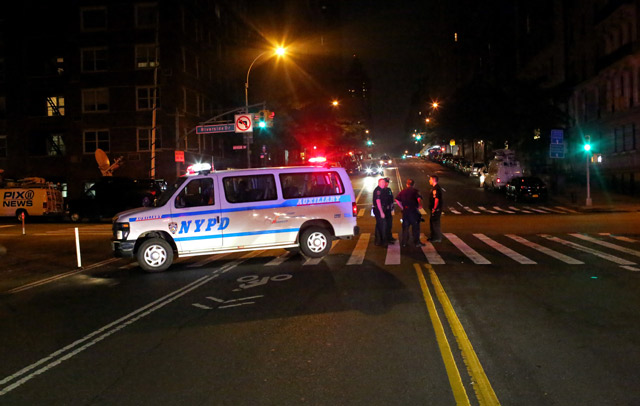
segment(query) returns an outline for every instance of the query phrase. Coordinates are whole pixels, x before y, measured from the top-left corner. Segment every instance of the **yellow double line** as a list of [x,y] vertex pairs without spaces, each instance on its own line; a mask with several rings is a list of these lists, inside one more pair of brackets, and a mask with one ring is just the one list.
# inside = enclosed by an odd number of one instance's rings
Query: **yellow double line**
[[[474,389],[480,406],[494,406],[501,405],[465,332],[436,274],[431,265],[423,264],[428,271],[436,294],[460,349],[469,374],[472,380]],[[419,280],[423,295],[435,332],[439,348],[442,355],[450,384],[452,388],[454,397],[457,405],[471,405],[457,366],[434,302],[426,282],[422,269],[419,264],[413,264]]]

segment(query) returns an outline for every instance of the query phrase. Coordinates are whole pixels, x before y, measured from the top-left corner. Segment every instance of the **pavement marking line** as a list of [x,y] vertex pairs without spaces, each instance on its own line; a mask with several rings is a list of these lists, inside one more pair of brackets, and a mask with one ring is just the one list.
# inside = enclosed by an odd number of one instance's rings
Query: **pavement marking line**
[[560,214],[567,214],[566,212],[558,210],[545,206],[543,206],[539,207],[543,210],[544,210]]
[[491,264],[491,262],[485,258],[454,234],[450,233],[444,233],[443,235],[453,243],[459,250],[476,264]]
[[195,263],[187,265],[187,268],[191,268],[200,267],[205,265],[218,259],[225,257],[230,254],[226,253],[228,254],[215,254]]
[[388,244],[385,261],[385,265],[399,265],[401,262],[401,245],[398,239],[398,234],[393,232],[392,236],[397,240],[394,244]]
[[421,268],[418,264],[413,264],[416,272],[423,295],[424,300],[434,329],[438,345],[445,367],[451,388],[457,405],[470,405],[469,399],[463,384],[461,376],[456,364],[451,348],[445,333],[443,325],[438,315],[434,301],[431,295]]
[[638,242],[638,240],[622,236],[617,236],[613,235],[610,233],[599,233],[599,235],[607,236],[618,240],[620,241],[634,243],[634,242]]
[[488,212],[492,214],[498,214],[498,212],[496,211],[490,210],[486,208],[483,206],[478,206],[478,207],[480,210]]
[[627,270],[636,272],[640,271],[640,269],[632,266],[619,266],[622,268]]
[[287,251],[286,252],[279,256],[266,263],[265,266],[278,266],[285,262],[292,254],[291,252]]
[[421,215],[425,215],[427,214],[425,210],[423,209],[425,208],[419,208],[419,211]]
[[[441,256],[437,252],[435,248],[431,242],[427,241],[422,243],[426,244],[421,247],[424,254],[430,264],[435,265],[441,265],[446,263]],[[422,235],[426,238],[426,234]]]
[[553,206],[556,208],[560,210],[562,210],[571,213],[579,213],[578,211],[574,210],[561,206]]
[[364,207],[363,209],[360,209],[357,215],[357,217],[363,217],[365,212],[365,211]]
[[567,264],[577,265],[585,263],[583,262],[551,249],[525,239],[525,238],[518,236],[514,234],[505,234],[505,236],[528,247],[536,250],[547,255],[557,259]]
[[363,185],[357,197],[356,198],[356,202],[357,204],[359,200],[366,187],[365,183],[367,183],[363,181]]
[[479,233],[477,234],[473,234],[474,236],[484,242],[491,247],[495,249],[499,252],[522,264],[537,264],[536,262],[524,256],[488,237],[483,234]]
[[397,165],[395,168],[396,176],[400,190],[401,191],[403,190],[404,186],[404,185],[401,178],[399,171],[399,167]]
[[621,265],[636,265],[636,263],[599,251],[579,244],[546,234],[540,234],[539,236],[558,243],[565,245],[580,251],[586,252],[604,259],[615,263]]
[[[322,257],[318,258],[307,258],[307,260],[301,265],[306,266],[311,266],[320,264],[325,257]],[[332,242],[332,246],[331,249],[332,249],[337,245],[340,240],[335,240]]]
[[500,208],[499,206],[493,206],[493,210],[494,209],[498,211],[503,212],[510,214],[515,214],[515,212],[513,211],[508,210]]
[[468,371],[474,384],[473,387],[480,406],[490,406],[501,405],[480,362],[476,353],[450,301],[435,272],[431,266],[425,265],[429,272],[430,278],[439,301],[441,304],[444,312],[461,351],[463,360],[467,366]]
[[212,310],[213,308],[208,306],[196,303],[195,302],[192,306],[203,309],[208,310]]
[[482,214],[479,212],[474,210],[467,206],[463,206],[463,207],[465,210],[474,214]]
[[524,208],[535,212],[546,214],[550,213],[549,212],[542,210],[534,208],[528,206],[524,206]]
[[359,238],[355,248],[352,253],[346,265],[360,265],[363,263],[368,245],[370,240],[370,233],[362,233]]
[[640,257],[640,251],[635,250],[604,241],[593,238],[586,235],[581,234],[577,233],[570,233],[569,235],[573,236],[580,239],[587,241],[621,252]]
[[509,209],[519,212],[527,213],[528,214],[532,214],[532,212],[528,210],[520,209],[513,206],[508,206]]
[[[66,346],[15,373],[0,380],[0,396],[3,396],[37,376],[62,363],[131,324],[173,302],[179,298],[218,277],[219,274],[213,274],[202,277],[138,309]],[[236,267],[246,260],[241,258],[223,266],[224,272]]]
[[453,207],[449,207],[449,209],[452,213],[456,214],[460,214],[462,213],[458,211]]
[[103,266],[120,260],[120,258],[111,258],[88,266],[70,271],[47,278],[43,279],[20,286],[9,290],[3,293],[7,294],[11,294],[16,293],[47,284],[82,272]]
[[17,225],[0,225],[0,228],[5,228],[14,227]]

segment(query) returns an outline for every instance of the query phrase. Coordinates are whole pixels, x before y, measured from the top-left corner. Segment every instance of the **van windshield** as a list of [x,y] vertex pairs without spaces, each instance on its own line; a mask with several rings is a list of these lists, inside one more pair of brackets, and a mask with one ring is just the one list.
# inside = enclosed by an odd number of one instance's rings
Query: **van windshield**
[[163,192],[158,200],[156,201],[155,206],[158,207],[164,206],[173,196],[178,189],[184,184],[188,177],[184,176],[179,178],[172,184],[168,186],[166,191]]

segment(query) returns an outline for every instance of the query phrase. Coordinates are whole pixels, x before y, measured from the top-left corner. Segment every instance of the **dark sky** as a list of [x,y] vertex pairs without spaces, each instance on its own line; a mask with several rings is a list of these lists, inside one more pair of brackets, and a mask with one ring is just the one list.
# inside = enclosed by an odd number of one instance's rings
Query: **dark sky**
[[345,52],[349,54],[358,54],[372,82],[373,115],[375,138],[390,147],[401,137],[406,136],[404,128],[411,101],[411,95],[417,88],[420,78],[425,75],[429,29],[427,21],[429,21],[428,7],[425,1],[381,1],[351,0],[347,2],[341,2],[345,27],[343,37]]

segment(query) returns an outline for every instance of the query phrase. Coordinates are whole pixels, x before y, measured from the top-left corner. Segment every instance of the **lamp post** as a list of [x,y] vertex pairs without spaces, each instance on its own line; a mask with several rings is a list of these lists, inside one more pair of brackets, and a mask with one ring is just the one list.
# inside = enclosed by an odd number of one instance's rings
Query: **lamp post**
[[[255,63],[264,55],[271,51],[267,50],[259,54],[251,63],[248,69],[246,77],[245,86],[245,114],[249,114],[248,90],[249,88],[249,78],[251,70]],[[244,134],[245,139],[247,154],[247,167],[251,169],[251,155],[250,146],[252,139],[252,134]],[[279,46],[273,53],[278,56],[283,56],[285,53],[285,48]]]
[[591,206],[592,204],[592,200],[590,194],[590,155],[591,145],[588,137],[587,140],[585,144],[584,145],[584,149],[586,153],[586,180],[587,194],[585,204],[587,206]]

